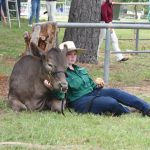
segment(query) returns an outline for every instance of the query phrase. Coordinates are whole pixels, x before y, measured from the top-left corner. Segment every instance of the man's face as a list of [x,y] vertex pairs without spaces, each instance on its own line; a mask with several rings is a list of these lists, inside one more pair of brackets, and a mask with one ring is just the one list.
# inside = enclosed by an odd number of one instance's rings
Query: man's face
[[72,52],[68,52],[66,56],[67,56],[67,60],[69,65],[75,64],[77,59],[77,52],[75,51],[70,51]]
[[109,0],[109,3],[112,3],[112,0]]

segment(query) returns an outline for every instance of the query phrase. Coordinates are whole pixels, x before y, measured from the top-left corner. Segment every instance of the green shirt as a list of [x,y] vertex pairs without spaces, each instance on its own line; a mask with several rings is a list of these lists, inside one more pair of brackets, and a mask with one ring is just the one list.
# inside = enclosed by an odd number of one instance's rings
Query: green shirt
[[[67,75],[66,79],[68,83],[68,90],[66,95],[67,99],[69,102],[74,101],[86,94],[87,94],[93,91],[93,90],[96,86],[96,85],[90,77],[87,70],[85,68],[74,65],[73,64],[74,70],[70,70],[69,68],[67,69],[66,74]],[[62,93],[58,93],[58,92],[55,94],[58,99],[62,99],[64,98],[64,94]]]

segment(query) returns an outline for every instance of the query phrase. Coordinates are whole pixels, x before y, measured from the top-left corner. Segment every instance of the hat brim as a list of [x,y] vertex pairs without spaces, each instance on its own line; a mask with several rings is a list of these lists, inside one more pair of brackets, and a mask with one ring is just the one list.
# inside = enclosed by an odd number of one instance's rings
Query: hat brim
[[80,55],[86,52],[86,49],[78,48],[74,49],[68,49],[68,50],[67,54],[68,53],[72,51],[76,51],[78,55]]

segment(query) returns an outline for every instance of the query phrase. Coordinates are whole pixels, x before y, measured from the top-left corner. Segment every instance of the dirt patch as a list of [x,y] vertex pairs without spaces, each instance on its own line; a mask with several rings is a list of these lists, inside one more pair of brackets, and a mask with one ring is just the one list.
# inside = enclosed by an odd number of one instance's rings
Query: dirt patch
[[[3,99],[7,99],[8,91],[9,76],[8,75],[0,74],[0,97],[5,98]],[[19,58],[18,56],[18,58],[14,58],[7,56],[0,56],[0,63],[9,65],[13,67],[13,66]]]
[[125,90],[136,95],[140,95],[148,97],[150,97],[150,87],[148,84],[147,86],[141,87],[135,86],[137,87],[129,87],[131,86],[125,87],[121,87],[121,89]]
[[6,98],[7,98],[8,92],[8,85],[9,77],[8,76],[0,75],[0,96]]
[[[137,86],[124,86],[120,84],[110,85],[110,87],[113,87],[122,89],[127,91],[136,95],[141,95],[145,97],[150,97],[150,81],[143,81],[143,83],[141,85]],[[0,75],[0,96],[6,98],[7,98],[8,92],[8,88],[9,78],[8,76]]]
[[145,97],[150,97],[150,85],[145,86],[143,87],[144,86],[140,87],[141,86],[132,87],[123,87],[121,88],[127,91],[136,95],[141,95]]
[[146,80],[144,81],[143,81],[139,84],[141,85],[131,86],[125,86],[122,84],[117,83],[113,85],[110,85],[110,87],[120,88],[121,89],[127,91],[136,95],[141,95],[146,97],[150,97],[150,80]]
[[4,56],[6,57],[0,56],[0,62],[3,62],[5,64],[12,65],[16,64],[15,63],[19,58],[20,57],[16,58],[8,57]]

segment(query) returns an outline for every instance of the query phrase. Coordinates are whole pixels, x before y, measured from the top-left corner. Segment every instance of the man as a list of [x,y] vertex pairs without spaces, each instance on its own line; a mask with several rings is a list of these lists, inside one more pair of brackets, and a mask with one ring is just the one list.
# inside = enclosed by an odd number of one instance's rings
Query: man
[[29,20],[29,25],[27,26],[32,26],[32,21],[35,16],[35,22],[38,23],[39,22],[40,12],[40,0],[31,0],[31,14]]
[[1,6],[5,17],[6,16],[7,16],[6,3],[6,1],[5,0],[1,0]]
[[[140,111],[143,115],[146,115],[150,117],[150,104],[138,97],[134,95],[119,89],[113,88],[105,88],[103,79],[99,78],[95,81],[92,79],[87,70],[87,69],[76,64],[78,55],[79,55],[86,52],[86,50],[81,48],[76,48],[76,47],[73,41],[67,41],[60,44],[59,47],[61,50],[65,49],[67,50],[66,57],[68,64],[68,66],[66,70],[66,79],[68,83],[68,89],[66,95],[64,93],[60,92],[54,93],[57,99],[61,100],[65,97],[70,107],[74,109],[76,112],[81,113],[90,113],[102,115],[108,112],[112,114],[114,116],[118,116],[123,114],[127,114],[131,113],[131,111],[127,106],[135,108]],[[43,84],[50,89],[51,89],[52,86],[46,79]]]
[[21,4],[20,0],[17,0],[18,8],[19,15],[20,17],[21,9]]
[[51,21],[55,21],[56,5],[56,0],[46,0],[46,3],[48,15],[48,20]]
[[2,5],[1,0],[0,1],[0,22],[2,19],[3,24],[5,25],[7,23],[5,15],[3,9]]
[[[113,13],[112,0],[106,0],[106,1],[102,3],[101,8],[101,22],[104,23],[112,24],[113,17]],[[110,28],[111,36],[113,50],[116,52],[120,52],[121,51],[119,47],[118,39],[117,37],[114,29]],[[99,56],[99,51],[102,44],[104,37],[105,39],[106,34],[106,30],[107,29],[103,28],[100,30],[99,43],[98,49],[97,56]],[[119,62],[128,60],[130,58],[125,57],[120,53],[116,53],[117,61]]]

